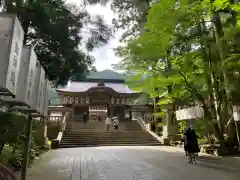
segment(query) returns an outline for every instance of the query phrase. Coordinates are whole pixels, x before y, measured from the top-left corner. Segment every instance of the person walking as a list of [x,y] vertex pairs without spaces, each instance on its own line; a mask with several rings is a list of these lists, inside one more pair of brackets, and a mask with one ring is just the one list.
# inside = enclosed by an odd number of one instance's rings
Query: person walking
[[118,117],[115,117],[113,121],[114,129],[115,132],[117,132],[119,128],[119,122]]
[[189,163],[194,163],[192,162],[196,163],[196,153],[199,153],[200,152],[200,148],[199,147],[196,133],[194,129],[190,126],[189,126],[185,132],[184,135],[184,148],[187,153],[189,157]]
[[87,114],[88,113],[84,112],[83,117],[84,124],[88,123],[87,122]]
[[107,133],[110,129],[111,123],[111,120],[109,116],[108,115],[105,121],[105,126]]

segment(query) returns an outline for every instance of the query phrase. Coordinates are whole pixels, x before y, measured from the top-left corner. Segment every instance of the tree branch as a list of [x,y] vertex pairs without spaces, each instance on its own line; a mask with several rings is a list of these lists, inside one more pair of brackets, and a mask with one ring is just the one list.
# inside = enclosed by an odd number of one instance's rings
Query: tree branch
[[210,117],[211,115],[211,114],[208,109],[207,105],[206,105],[204,97],[193,87],[190,85],[185,75],[183,74],[185,73],[180,72],[179,73],[183,78],[186,86],[191,92],[197,96],[200,101],[202,101],[204,110],[205,114],[206,112]]

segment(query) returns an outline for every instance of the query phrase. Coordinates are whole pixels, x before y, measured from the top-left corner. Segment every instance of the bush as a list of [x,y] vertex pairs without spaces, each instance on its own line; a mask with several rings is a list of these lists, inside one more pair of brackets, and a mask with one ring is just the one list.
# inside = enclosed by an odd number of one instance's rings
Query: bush
[[208,144],[208,139],[206,138],[202,138],[198,139],[198,141],[199,145]]
[[159,122],[155,123],[157,124],[156,128],[156,132],[158,132],[162,133],[163,129],[163,125],[164,127],[163,123]]
[[[1,162],[7,165],[11,165],[13,167],[17,170],[21,168],[23,159],[23,155],[26,139],[26,137],[25,132],[26,134],[27,117],[18,113],[9,111],[4,113],[0,111],[0,133],[1,147],[3,147],[1,152]],[[30,163],[34,161],[37,157],[39,157],[41,153],[45,151],[46,149],[42,150],[41,147],[44,144],[40,144],[40,142],[37,137],[38,137],[39,133],[37,132],[38,128],[37,127],[42,124],[41,123],[40,121],[34,121],[33,120],[31,145],[29,155],[29,161]]]

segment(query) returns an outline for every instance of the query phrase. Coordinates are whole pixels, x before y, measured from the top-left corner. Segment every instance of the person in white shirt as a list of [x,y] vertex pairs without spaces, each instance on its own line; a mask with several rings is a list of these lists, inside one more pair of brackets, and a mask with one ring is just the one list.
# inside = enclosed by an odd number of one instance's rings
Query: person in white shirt
[[114,129],[115,132],[117,132],[119,128],[119,121],[117,117],[115,117],[113,121]]
[[109,131],[110,129],[111,121],[110,117],[107,117],[105,121],[106,131]]

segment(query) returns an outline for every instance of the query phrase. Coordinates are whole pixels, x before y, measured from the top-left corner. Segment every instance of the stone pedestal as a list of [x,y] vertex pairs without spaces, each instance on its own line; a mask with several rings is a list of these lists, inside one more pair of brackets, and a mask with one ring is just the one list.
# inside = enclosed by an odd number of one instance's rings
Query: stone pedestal
[[47,125],[45,122],[44,124],[40,124],[37,126],[36,133],[36,139],[39,144],[43,145],[47,145],[48,140],[47,135]]
[[167,109],[166,119],[165,117],[166,124],[167,125],[163,126],[163,142],[165,145],[169,145],[171,140],[176,140],[176,136],[178,132],[178,126],[175,116],[173,109],[170,106],[168,110]]

